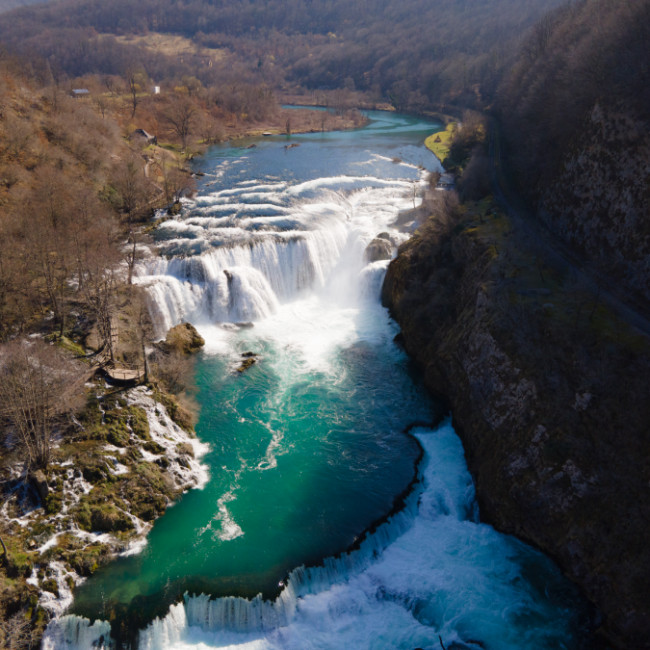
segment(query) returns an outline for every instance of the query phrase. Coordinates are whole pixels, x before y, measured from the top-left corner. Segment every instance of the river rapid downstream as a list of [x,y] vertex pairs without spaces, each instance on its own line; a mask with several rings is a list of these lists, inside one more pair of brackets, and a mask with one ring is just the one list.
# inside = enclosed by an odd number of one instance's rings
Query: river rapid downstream
[[[203,459],[211,478],[202,489],[190,491],[155,524],[142,551],[104,567],[77,589],[70,613],[49,626],[44,648],[138,647],[142,649],[399,648],[575,649],[583,647],[585,612],[582,600],[549,560],[535,550],[481,523],[461,444],[442,408],[428,397],[402,350],[393,341],[398,330],[378,301],[388,259],[370,260],[365,251],[371,242],[391,255],[409,235],[397,226],[398,215],[418,205],[428,172],[441,169],[422,141],[440,125],[400,114],[369,112],[370,124],[355,131],[272,137],[213,148],[196,164],[202,175],[196,198],[185,202],[182,214],[161,224],[156,234],[162,256],[141,262],[135,280],[147,289],[159,337],[178,322],[193,322],[207,342],[196,364],[197,397],[201,411],[196,434],[210,449]],[[244,373],[237,370],[246,357],[256,360]]]

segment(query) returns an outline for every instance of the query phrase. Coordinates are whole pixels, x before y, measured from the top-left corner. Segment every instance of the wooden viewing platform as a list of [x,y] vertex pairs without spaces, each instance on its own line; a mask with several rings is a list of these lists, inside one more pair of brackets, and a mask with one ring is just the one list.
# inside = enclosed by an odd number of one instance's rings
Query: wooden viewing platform
[[125,367],[104,367],[103,370],[107,378],[112,382],[126,384],[136,384],[142,382],[145,376],[144,368],[137,368],[133,369]]
[[[129,386],[138,384],[145,380],[146,374],[144,365],[138,366],[117,363],[112,359],[108,351],[104,348],[98,355],[95,362],[98,370],[102,372],[108,381],[115,384]],[[110,348],[116,351],[118,343],[118,323],[116,319],[111,318]]]

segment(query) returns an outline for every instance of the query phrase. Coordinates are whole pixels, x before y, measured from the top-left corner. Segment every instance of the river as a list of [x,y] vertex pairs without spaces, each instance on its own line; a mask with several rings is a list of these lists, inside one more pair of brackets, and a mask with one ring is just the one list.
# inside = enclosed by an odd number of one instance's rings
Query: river
[[[156,235],[162,256],[140,263],[135,280],[148,289],[158,334],[183,321],[193,322],[207,341],[196,367],[199,438],[211,447],[205,458],[211,477],[204,489],[190,491],[154,525],[143,551],[105,566],[77,590],[71,614],[50,629],[46,648],[80,648],[112,642],[144,648],[439,648],[441,640],[447,648],[578,648],[583,611],[579,598],[550,561],[530,548],[481,524],[461,445],[443,411],[425,393],[402,350],[393,341],[398,330],[378,301],[387,259],[369,260],[365,250],[370,243],[394,255],[398,244],[408,237],[408,218],[397,218],[416,206],[428,173],[440,167],[422,143],[438,124],[397,114],[370,112],[370,125],[355,131],[272,137],[213,148],[196,164],[202,175],[195,199],[186,202],[182,214],[161,224]],[[247,357],[256,362],[244,371],[237,371]]]

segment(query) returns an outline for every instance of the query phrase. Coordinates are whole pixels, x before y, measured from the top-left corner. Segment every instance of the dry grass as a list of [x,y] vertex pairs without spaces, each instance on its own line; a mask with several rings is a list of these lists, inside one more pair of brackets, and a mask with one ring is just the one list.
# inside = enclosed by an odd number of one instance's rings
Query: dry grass
[[222,59],[226,56],[226,50],[201,47],[189,39],[182,36],[154,32],[144,35],[126,35],[116,37],[116,40],[121,43],[143,46],[151,51],[169,56],[194,55],[205,56],[209,57],[215,62]]

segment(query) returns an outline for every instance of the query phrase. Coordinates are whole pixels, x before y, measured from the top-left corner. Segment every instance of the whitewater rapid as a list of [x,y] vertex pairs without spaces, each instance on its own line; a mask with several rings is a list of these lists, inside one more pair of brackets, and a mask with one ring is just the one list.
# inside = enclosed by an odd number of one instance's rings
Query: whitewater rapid
[[[220,548],[241,543],[251,533],[234,512],[249,477],[278,471],[279,462],[303,443],[283,429],[279,416],[297,418],[296,397],[318,381],[342,390],[375,391],[355,375],[355,365],[382,356],[380,384],[394,382],[396,390],[407,380],[404,355],[392,341],[397,330],[378,300],[388,259],[369,260],[365,249],[377,238],[389,243],[390,257],[409,235],[398,223],[409,222],[402,215],[418,206],[427,183],[425,171],[416,163],[419,147],[404,147],[405,160],[355,148],[353,161],[340,173],[322,174],[330,160],[311,162],[306,145],[283,156],[284,172],[278,174],[268,141],[255,153],[223,158],[207,176],[197,199],[186,201],[181,215],[161,221],[156,234],[160,255],[140,261],[134,279],[148,291],[157,336],[162,338],[170,327],[186,320],[195,324],[206,340],[205,356],[227,359],[227,372],[235,373],[243,350],[262,350],[260,364],[274,379],[269,397],[261,402],[267,413],[238,413],[241,421],[259,419],[268,430],[262,453],[218,469],[231,477],[214,502],[210,515],[197,532]],[[436,428],[413,430],[424,455],[412,490],[393,516],[364,536],[355,550],[324,559],[320,567],[294,567],[274,601],[189,593],[139,634],[138,648],[154,650],[229,648],[255,649],[426,648],[516,650],[578,647],[580,610],[577,596],[550,561],[525,545],[479,522],[473,486],[459,440],[448,420]],[[49,625],[44,650],[110,647],[110,623],[68,615]],[[418,399],[397,394],[393,408],[413,408],[399,417],[421,419]],[[253,156],[269,156],[265,174],[250,175]],[[366,407],[380,414],[385,406],[364,393]],[[389,417],[378,416],[364,427],[384,427]],[[260,391],[266,373],[251,381],[250,391]],[[318,402],[312,418],[326,417]],[[338,446],[325,466],[335,463]],[[352,472],[361,473],[367,468],[354,466]]]
[[[576,647],[574,611],[569,607],[575,595],[549,560],[527,546],[479,522],[472,480],[468,473],[461,443],[448,420],[435,429],[417,429],[413,431],[424,451],[418,481],[402,508],[362,541],[358,549],[324,561],[321,567],[294,569],[278,599],[271,602],[230,597],[212,600],[206,595],[186,595],[184,601],[172,606],[166,618],[158,619],[139,635],[140,650],[205,650],[215,648],[236,648],[243,650],[374,648],[439,648],[441,639],[447,648],[518,650],[568,649]],[[68,616],[65,627],[47,640],[43,648],[90,648],[106,639],[110,626],[98,622],[90,629],[84,620]]]
[[398,213],[422,202],[413,196],[425,183],[424,174],[410,181],[400,179],[388,180],[362,176],[319,178],[292,185],[282,181],[251,184],[245,181],[232,188],[213,191],[190,204],[182,216],[160,223],[157,233],[160,256],[145,261],[136,268],[136,281],[149,290],[157,334],[162,337],[169,328],[185,319],[199,325],[261,321],[277,312],[279,305],[311,293],[327,291],[338,299],[356,300],[359,296],[359,275],[376,290],[386,263],[363,264],[363,252],[370,241],[379,234],[390,232],[393,251],[407,236],[391,227]]
[[[485,524],[479,523],[472,481],[465,464],[462,447],[449,421],[434,430],[419,429],[414,432],[426,454],[420,470],[421,479],[402,510],[365,539],[358,550],[326,560],[323,567],[295,569],[284,591],[274,602],[187,595],[183,603],[172,606],[168,616],[151,624],[140,636],[141,650],[229,648],[252,649],[361,648],[439,648],[440,638],[448,648],[499,648],[503,650],[525,650],[572,647],[572,615],[550,600],[565,588],[562,578],[550,562],[515,539],[501,535]],[[538,571],[542,580],[539,584],[529,581],[526,571]]]

